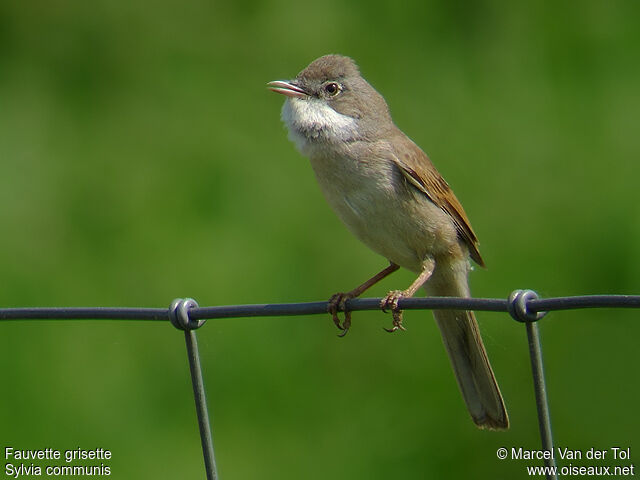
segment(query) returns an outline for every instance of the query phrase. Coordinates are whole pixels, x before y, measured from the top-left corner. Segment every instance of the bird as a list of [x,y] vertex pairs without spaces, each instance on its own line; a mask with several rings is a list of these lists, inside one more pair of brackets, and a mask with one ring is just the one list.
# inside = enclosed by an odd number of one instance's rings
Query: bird
[[[308,158],[324,197],[347,228],[362,242],[389,262],[387,267],[351,291],[335,293],[328,302],[328,311],[337,327],[345,334],[351,326],[351,313],[344,308],[347,300],[358,296],[379,281],[402,267],[416,274],[416,280],[405,290],[391,290],[379,303],[382,310],[391,310],[393,322],[389,332],[405,330],[399,300],[413,296],[422,287],[429,296],[469,297],[468,275],[471,268],[470,259],[481,266],[486,266],[478,248],[478,239],[461,204],[429,158],[393,121],[386,100],[363,77],[358,66],[350,57],[331,53],[314,60],[292,80],[278,80],[267,83],[269,89],[286,97],[280,116],[288,130],[290,139],[301,153]],[[433,311],[461,393],[474,423],[481,428],[501,430],[509,428],[509,418],[473,312],[441,309]],[[340,322],[338,311],[344,311],[344,321]]]

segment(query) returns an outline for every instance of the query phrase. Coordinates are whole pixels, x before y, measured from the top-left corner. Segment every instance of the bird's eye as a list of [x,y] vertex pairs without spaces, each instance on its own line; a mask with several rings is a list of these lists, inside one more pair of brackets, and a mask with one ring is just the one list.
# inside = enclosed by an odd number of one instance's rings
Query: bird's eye
[[331,96],[334,96],[338,94],[340,90],[340,88],[338,84],[334,82],[330,82],[332,83],[328,83],[324,86],[324,90]]

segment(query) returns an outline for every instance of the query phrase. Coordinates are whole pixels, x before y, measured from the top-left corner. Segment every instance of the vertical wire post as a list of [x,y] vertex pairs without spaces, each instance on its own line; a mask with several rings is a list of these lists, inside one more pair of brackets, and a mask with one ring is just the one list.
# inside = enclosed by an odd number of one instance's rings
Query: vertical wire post
[[[526,327],[529,349],[535,394],[542,448],[548,451],[553,451],[553,442],[549,407],[547,393],[544,371],[541,343],[539,332],[538,324],[534,322],[526,322]],[[556,463],[553,454],[550,458],[545,458],[544,462],[546,466],[555,469]],[[548,471],[545,477],[549,480],[553,480],[557,479],[557,474]]]
[[[541,342],[537,321],[544,317],[547,312],[532,312],[527,307],[527,301],[539,298],[533,290],[515,290],[508,298],[508,311],[515,320],[525,323],[527,335],[536,403],[540,435],[543,450],[553,452],[553,441],[550,414],[544,370]],[[544,463],[548,468],[545,477],[549,480],[557,480],[556,463],[552,454],[549,458],[545,458]]]
[[199,305],[192,299],[177,299],[172,302],[169,311],[169,318],[175,327],[184,331],[187,352],[190,370],[203,455],[207,480],[217,480],[217,470],[215,460],[211,427],[208,411],[200,358],[198,349],[197,338],[195,330],[204,324],[205,320],[193,320],[189,318],[188,310]]
[[194,330],[185,330],[185,339],[190,368],[196,409],[206,472],[207,474],[207,480],[216,480],[217,476],[213,445],[212,435],[211,431],[202,372],[198,348],[196,333]]

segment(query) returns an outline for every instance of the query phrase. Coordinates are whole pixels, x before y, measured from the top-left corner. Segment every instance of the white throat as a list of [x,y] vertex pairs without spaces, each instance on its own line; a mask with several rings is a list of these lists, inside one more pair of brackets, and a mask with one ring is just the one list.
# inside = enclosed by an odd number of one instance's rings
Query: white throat
[[358,136],[357,123],[354,118],[339,113],[334,110],[322,100],[313,98],[304,99],[294,98],[287,98],[282,110],[282,119],[289,129],[289,138],[293,141],[300,152],[308,155],[310,149],[321,146],[325,143],[331,143],[342,142],[354,139]]

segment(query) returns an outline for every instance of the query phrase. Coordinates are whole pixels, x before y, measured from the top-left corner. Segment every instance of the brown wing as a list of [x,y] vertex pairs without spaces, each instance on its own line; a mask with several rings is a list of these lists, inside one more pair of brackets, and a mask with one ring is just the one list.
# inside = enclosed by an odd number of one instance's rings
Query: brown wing
[[447,183],[437,170],[428,157],[420,148],[401,132],[398,129],[398,134],[392,143],[402,147],[397,149],[393,160],[410,183],[423,193],[435,204],[451,216],[460,238],[466,243],[472,259],[481,266],[486,266],[478,249],[478,240],[471,226],[462,206]]

